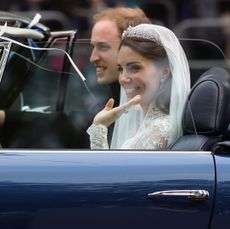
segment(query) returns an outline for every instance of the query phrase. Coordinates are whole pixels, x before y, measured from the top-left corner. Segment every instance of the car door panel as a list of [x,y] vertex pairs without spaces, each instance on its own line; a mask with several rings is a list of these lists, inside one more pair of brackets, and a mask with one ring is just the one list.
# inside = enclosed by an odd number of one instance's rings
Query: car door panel
[[216,194],[212,224],[211,229],[221,228],[222,229],[229,228],[230,222],[229,214],[230,212],[230,184],[229,180],[230,168],[230,160],[227,150],[225,153],[223,149],[222,155],[215,155],[216,170],[217,176],[217,182]]
[[[214,193],[215,181],[213,158],[210,153],[198,153],[135,151],[104,152],[72,151],[25,152],[11,151],[1,154],[0,165],[1,169],[0,178],[0,222],[1,228],[108,228],[186,228],[208,228],[211,212]],[[165,190],[205,190],[209,192],[209,198],[202,200],[192,200],[182,196],[164,196],[149,198],[148,193]]]

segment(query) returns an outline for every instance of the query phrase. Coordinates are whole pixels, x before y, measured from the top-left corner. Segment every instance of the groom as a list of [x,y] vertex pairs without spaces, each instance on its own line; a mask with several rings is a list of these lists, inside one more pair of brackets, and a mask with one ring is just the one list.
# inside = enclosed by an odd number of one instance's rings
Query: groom
[[[0,136],[0,141],[4,149],[5,148],[89,148],[88,136],[86,133],[86,129],[89,125],[82,127],[74,125],[74,117],[63,113],[56,113],[48,114],[25,112],[5,110],[0,110],[0,125],[1,129]],[[93,48],[92,53],[89,61],[95,65],[97,77],[97,82],[102,85],[110,84],[111,89],[117,106],[119,103],[119,91],[120,87],[118,83],[117,58],[119,45],[121,40],[122,33],[130,24],[132,26],[143,23],[151,23],[142,10],[138,8],[132,8],[121,7],[117,8],[109,8],[95,15],[93,19],[94,23],[92,30],[91,41]],[[111,128],[109,131],[109,136],[111,136],[112,130]],[[37,123],[42,123],[38,125]]]

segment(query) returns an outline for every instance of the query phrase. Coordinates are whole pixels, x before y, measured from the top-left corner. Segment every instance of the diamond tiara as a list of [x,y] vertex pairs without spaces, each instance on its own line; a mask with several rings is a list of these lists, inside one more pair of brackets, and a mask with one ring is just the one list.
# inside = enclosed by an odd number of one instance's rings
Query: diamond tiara
[[129,26],[122,34],[122,40],[126,38],[133,37],[146,39],[152,41],[156,41],[154,42],[158,41],[157,37],[159,36],[157,33],[151,30],[142,29],[138,27]]

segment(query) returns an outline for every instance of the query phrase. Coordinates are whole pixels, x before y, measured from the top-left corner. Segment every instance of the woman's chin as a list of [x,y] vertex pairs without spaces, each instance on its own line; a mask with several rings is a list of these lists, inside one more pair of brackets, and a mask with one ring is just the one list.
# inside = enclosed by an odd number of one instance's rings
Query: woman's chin
[[127,95],[126,93],[127,99],[129,101],[134,98],[137,94],[129,94]]

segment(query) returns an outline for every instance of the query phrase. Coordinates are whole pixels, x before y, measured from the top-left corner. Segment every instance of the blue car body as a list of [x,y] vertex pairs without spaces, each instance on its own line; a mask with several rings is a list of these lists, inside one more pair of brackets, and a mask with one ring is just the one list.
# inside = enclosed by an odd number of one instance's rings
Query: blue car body
[[[209,152],[167,152],[135,151],[123,152],[117,151],[111,152],[69,151],[65,152],[59,151],[23,151],[1,151],[0,160],[1,171],[0,176],[0,222],[1,228],[124,228],[218,228],[228,228],[229,216],[229,199],[228,188],[229,166],[228,157],[216,156]],[[193,199],[186,196],[163,196],[149,197],[147,194],[167,190],[206,190],[210,195],[203,199]]]

